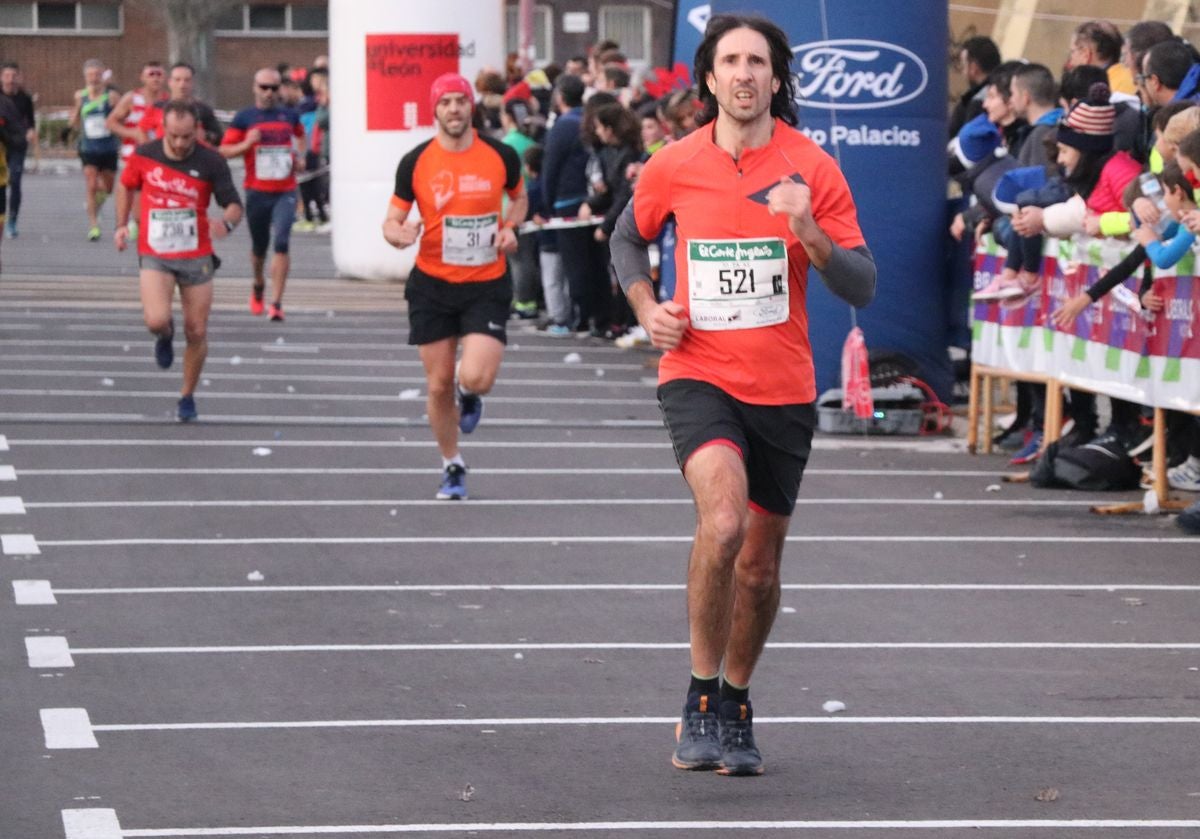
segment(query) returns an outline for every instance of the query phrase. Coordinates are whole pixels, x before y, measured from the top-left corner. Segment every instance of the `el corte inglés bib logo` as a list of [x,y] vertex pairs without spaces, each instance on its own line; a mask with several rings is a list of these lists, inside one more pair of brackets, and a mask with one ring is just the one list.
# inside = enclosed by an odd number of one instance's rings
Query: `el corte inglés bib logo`
[[880,41],[848,39],[838,39],[808,43],[793,47],[797,62],[798,102],[803,106],[831,110],[862,110],[886,108],[910,101],[920,95],[928,84],[929,74],[924,62],[913,52],[903,47]]

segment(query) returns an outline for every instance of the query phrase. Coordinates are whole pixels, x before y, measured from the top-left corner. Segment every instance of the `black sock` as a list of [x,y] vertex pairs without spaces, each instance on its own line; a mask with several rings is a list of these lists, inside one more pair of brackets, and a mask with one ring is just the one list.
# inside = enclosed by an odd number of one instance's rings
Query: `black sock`
[[718,677],[715,676],[711,678],[705,679],[692,674],[689,686],[688,693],[708,694],[710,695],[718,693],[720,689]]
[[749,686],[739,688],[732,685],[726,681],[722,681],[720,687],[720,698],[722,702],[727,701],[733,701],[739,704],[744,704],[748,701]]

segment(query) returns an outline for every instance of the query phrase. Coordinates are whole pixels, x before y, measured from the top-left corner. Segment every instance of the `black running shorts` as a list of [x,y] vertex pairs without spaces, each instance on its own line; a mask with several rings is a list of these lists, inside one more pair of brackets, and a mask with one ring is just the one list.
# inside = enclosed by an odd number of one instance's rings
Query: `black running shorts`
[[787,516],[793,512],[803,472],[809,457],[816,420],[816,404],[758,405],[741,402],[714,385],[696,380],[680,379],[662,384],[658,390],[659,403],[681,470],[699,449],[714,444],[728,445],[740,453],[746,468],[751,507],[762,511]]
[[507,272],[497,280],[450,283],[427,274],[414,266],[405,286],[405,298],[407,302],[410,328],[408,345],[420,345],[430,343],[449,337],[457,337],[472,333],[483,333],[506,344],[506,326],[512,299],[512,284]]
[[91,166],[101,171],[117,171],[119,155],[118,151],[96,153],[92,152],[80,152],[79,154],[83,167]]

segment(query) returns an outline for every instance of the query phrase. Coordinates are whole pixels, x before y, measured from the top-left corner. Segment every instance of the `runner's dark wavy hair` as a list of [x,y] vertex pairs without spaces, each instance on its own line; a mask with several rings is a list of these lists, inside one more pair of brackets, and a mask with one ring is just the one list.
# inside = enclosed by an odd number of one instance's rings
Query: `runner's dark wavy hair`
[[719,108],[715,95],[708,87],[706,77],[714,68],[717,44],[723,36],[734,29],[749,28],[764,36],[768,43],[773,76],[781,81],[779,89],[771,98],[770,114],[794,127],[799,123],[795,105],[796,92],[794,76],[790,70],[793,56],[786,33],[771,21],[755,15],[722,14],[711,17],[707,25],[704,38],[695,53],[693,72],[703,109],[696,118],[697,125],[707,124],[716,118]]

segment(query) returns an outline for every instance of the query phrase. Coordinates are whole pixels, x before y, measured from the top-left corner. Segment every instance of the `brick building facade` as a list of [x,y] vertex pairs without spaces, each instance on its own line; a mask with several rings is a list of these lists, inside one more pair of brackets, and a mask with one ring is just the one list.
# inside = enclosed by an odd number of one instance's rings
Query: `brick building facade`
[[[76,90],[83,86],[81,67],[86,58],[99,58],[113,69],[113,83],[123,90],[136,86],[145,60],[168,61],[166,30],[161,16],[146,3],[111,0],[81,0],[74,2],[0,2],[0,61],[18,61],[24,74],[26,89],[36,94],[40,113],[68,107]],[[259,0],[239,6],[223,19],[214,36],[213,91],[197,91],[218,108],[232,110],[252,103],[251,81],[256,68],[285,62],[299,66],[309,66],[316,55],[328,53],[326,0]]]

